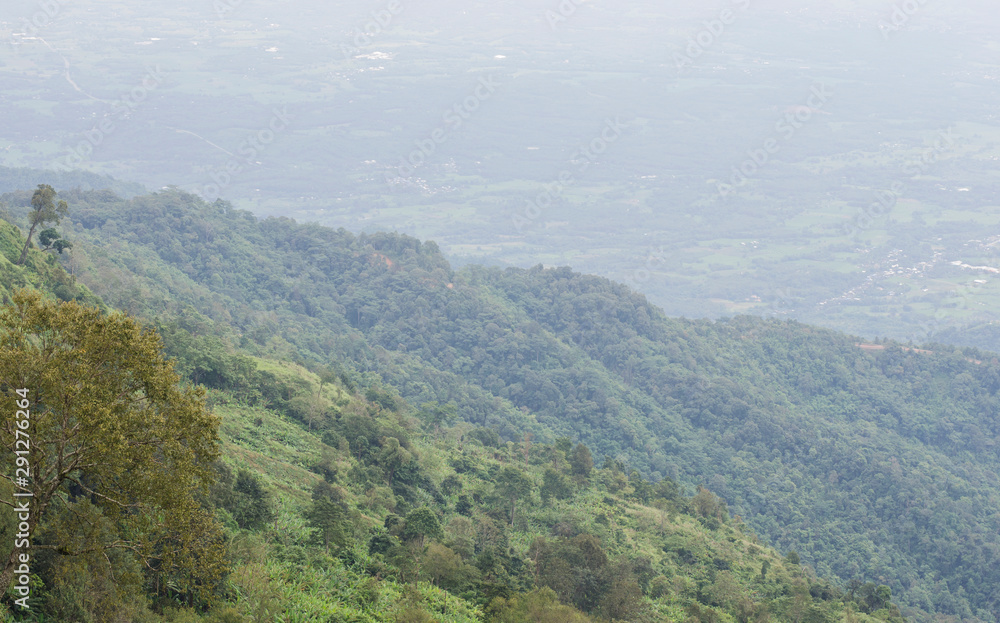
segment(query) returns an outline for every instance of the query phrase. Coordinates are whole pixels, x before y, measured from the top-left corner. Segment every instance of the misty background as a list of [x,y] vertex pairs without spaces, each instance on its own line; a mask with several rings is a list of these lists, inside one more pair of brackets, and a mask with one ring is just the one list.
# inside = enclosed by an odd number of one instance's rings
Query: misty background
[[394,230],[437,242],[453,263],[564,266],[621,280],[673,315],[716,317],[744,313],[795,318],[863,335],[918,340],[937,339],[998,349],[1000,211],[996,210],[998,142],[998,19],[988,2],[786,2],[746,0],[704,3],[631,1],[354,2],[254,1],[7,0],[0,11],[0,166],[93,171],[156,189],[171,186],[267,215],[280,215],[354,231]]

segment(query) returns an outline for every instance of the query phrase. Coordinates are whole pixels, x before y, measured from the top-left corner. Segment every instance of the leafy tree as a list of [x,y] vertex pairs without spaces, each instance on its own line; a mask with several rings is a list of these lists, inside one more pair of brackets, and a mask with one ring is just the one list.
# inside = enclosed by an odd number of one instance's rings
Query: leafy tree
[[326,551],[339,550],[348,543],[350,522],[349,512],[334,488],[324,481],[316,485],[313,490],[311,504],[305,513],[308,524],[318,531]]
[[241,528],[249,530],[259,530],[275,517],[270,494],[265,490],[256,476],[245,470],[239,470],[233,486],[233,496],[230,509],[236,522]]
[[890,587],[883,585],[876,585],[873,583],[865,583],[856,591],[856,599],[860,603],[862,611],[869,613],[882,609],[890,604],[892,592]]
[[561,437],[555,440],[554,447],[568,457],[573,447],[572,441],[567,437]]
[[453,474],[446,477],[441,483],[440,487],[444,494],[449,496],[461,491],[463,485],[460,479],[455,475]]
[[[205,408],[203,390],[180,387],[171,364],[162,357],[159,337],[125,314],[107,314],[72,302],[58,303],[43,299],[39,292],[17,291],[11,303],[0,308],[0,441],[6,450],[0,460],[3,477],[19,490],[31,492],[26,534],[32,539],[42,522],[56,521],[71,502],[70,487],[88,497],[115,528],[115,534],[84,542],[39,544],[33,549],[48,549],[69,557],[96,551],[127,550],[148,566],[162,569],[193,564],[186,536],[196,524],[208,536],[215,525],[202,515],[192,494],[196,489],[206,490],[212,476],[210,465],[218,455],[218,420]],[[21,548],[12,548],[1,562],[0,593],[10,585]],[[30,438],[30,459],[16,466],[30,470],[30,482],[13,482],[16,452]],[[205,551],[201,567],[218,569],[215,550]],[[209,591],[212,579],[205,576],[199,586]],[[6,495],[0,503],[14,505]]]
[[586,615],[570,606],[561,604],[555,592],[550,587],[542,587],[531,592],[514,597],[510,599],[498,598],[491,602],[489,609],[497,623],[588,623],[592,620]]
[[30,229],[26,237],[26,243],[16,264],[23,265],[26,259],[28,250],[31,244],[32,237],[36,228],[47,223],[53,223],[58,224],[62,217],[68,215],[68,203],[64,200],[56,200],[57,193],[52,187],[46,184],[39,184],[31,199],[32,210],[29,214]]
[[594,464],[592,456],[589,449],[581,443],[576,446],[571,452],[568,458],[573,475],[585,478],[590,476]]
[[392,486],[394,475],[399,468],[410,464],[413,459],[412,454],[400,445],[400,441],[395,437],[387,437],[382,439],[382,445],[376,457],[377,462],[382,468],[385,473],[389,486]]
[[426,538],[437,539],[442,538],[443,534],[437,515],[430,509],[426,508],[418,508],[407,514],[405,518],[405,526],[402,533],[403,538],[407,541],[415,541],[419,547],[423,547]]
[[500,436],[494,429],[480,427],[473,430],[469,435],[472,438],[480,442],[483,446],[493,448],[499,447],[501,442]]
[[455,509],[458,514],[465,516],[471,516],[473,505],[468,496],[463,494],[464,495],[460,495],[456,503]]
[[635,576],[629,572],[623,570],[623,572],[612,574],[606,593],[601,597],[599,610],[608,620],[632,621],[643,610],[644,606],[642,590]]
[[458,418],[458,409],[456,403],[450,402],[442,405],[435,401],[430,401],[422,404],[416,415],[426,426],[434,430],[436,433],[440,431],[441,426],[449,423]]
[[42,246],[42,250],[55,249],[60,255],[65,250],[73,247],[72,243],[62,238],[55,228],[48,228],[41,231],[39,235],[39,241]]
[[699,486],[697,492],[692,501],[695,511],[700,517],[717,521],[725,521],[728,517],[728,512],[725,503],[710,491],[703,487]]
[[561,499],[566,499],[572,496],[573,490],[572,484],[566,476],[553,468],[547,467],[544,472],[543,477],[543,484],[540,490],[541,495],[544,503],[548,504],[552,498]]
[[533,486],[533,482],[530,477],[520,470],[516,468],[507,466],[501,469],[496,479],[497,494],[509,501],[510,509],[510,521],[512,526],[514,524],[516,505],[516,501],[531,494]]
[[435,585],[456,592],[468,586],[478,575],[478,570],[463,561],[462,557],[450,548],[440,543],[431,543],[429,546],[422,562],[421,573]]

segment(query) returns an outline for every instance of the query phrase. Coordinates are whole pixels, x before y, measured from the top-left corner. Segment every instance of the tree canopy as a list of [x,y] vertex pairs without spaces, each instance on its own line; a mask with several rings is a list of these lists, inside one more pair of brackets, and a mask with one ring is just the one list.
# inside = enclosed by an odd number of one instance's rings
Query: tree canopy
[[[205,407],[203,390],[181,386],[172,364],[163,358],[159,336],[123,313],[108,314],[76,303],[46,300],[37,292],[24,290],[16,292],[11,303],[0,308],[0,442],[6,450],[0,460],[3,478],[31,493],[27,537],[32,540],[39,534],[62,534],[51,542],[32,542],[32,549],[52,550],[60,556],[82,556],[96,551],[125,550],[150,571],[176,577],[174,583],[189,600],[208,589],[221,572],[222,562],[213,549],[219,539],[213,521],[201,511],[192,494],[210,483],[209,465],[218,455],[218,420]],[[108,526],[104,534],[77,541],[64,538],[73,525],[97,513]],[[0,591],[9,587],[20,548],[4,552],[0,564]],[[29,482],[13,482],[15,450],[27,448]],[[13,506],[5,494],[0,503]],[[14,418],[19,410],[29,416]]]

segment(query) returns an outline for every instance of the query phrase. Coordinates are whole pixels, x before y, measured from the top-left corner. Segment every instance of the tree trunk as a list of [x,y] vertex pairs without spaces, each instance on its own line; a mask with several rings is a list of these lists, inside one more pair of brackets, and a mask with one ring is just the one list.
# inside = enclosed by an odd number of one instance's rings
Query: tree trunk
[[34,231],[37,226],[37,223],[33,223],[29,231],[26,242],[19,259],[16,265],[23,265],[26,260],[26,256],[30,245],[32,236]]

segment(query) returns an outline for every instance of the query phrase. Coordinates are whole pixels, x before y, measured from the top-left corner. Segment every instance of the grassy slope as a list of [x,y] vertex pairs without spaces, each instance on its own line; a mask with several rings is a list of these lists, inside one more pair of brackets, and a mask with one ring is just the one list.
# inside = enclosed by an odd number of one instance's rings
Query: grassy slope
[[[538,537],[550,534],[556,524],[571,524],[576,530],[599,536],[610,558],[645,556],[658,576],[666,580],[664,595],[646,599],[647,614],[657,620],[685,620],[693,607],[719,586],[717,567],[726,566],[739,588],[713,609],[721,621],[736,621],[739,598],[765,604],[782,621],[794,602],[795,586],[816,587],[826,584],[764,545],[736,519],[711,530],[697,514],[687,515],[669,507],[654,508],[627,498],[635,490],[627,485],[617,490],[611,469],[595,471],[591,485],[570,500],[543,505],[535,492],[508,537],[517,554],[527,557],[531,543]],[[272,525],[259,535],[234,532],[240,554],[232,576],[247,614],[262,598],[253,576],[265,572],[271,590],[281,605],[280,621],[309,620],[320,613],[325,615],[369,617],[397,616],[414,601],[410,589],[397,582],[380,581],[376,602],[357,608],[358,594],[370,589],[370,582],[338,559],[325,571],[285,563],[267,562],[267,552],[311,542],[301,514],[312,486],[322,479],[307,469],[323,454],[332,455],[339,474],[348,474],[357,461],[352,456],[321,443],[318,434],[272,410],[231,403],[224,392],[215,392],[216,410],[223,418],[222,435],[227,462],[234,468],[252,469],[279,498],[279,515]],[[416,441],[421,460],[438,484],[448,476],[460,477],[463,493],[489,496],[494,488],[488,474],[512,463],[528,471],[537,486],[542,480],[537,459],[521,460],[523,445],[489,448],[463,440],[468,427],[458,426]],[[484,621],[482,608],[447,596],[425,581],[416,585],[419,603],[441,621]],[[390,510],[372,503],[347,477],[338,480],[361,515],[356,535],[381,524]],[[837,600],[816,600],[807,605],[820,620],[839,620],[849,607]],[[315,384],[311,373],[293,364],[261,359],[261,367],[293,374]],[[448,463],[458,455],[471,459],[477,469],[458,475]],[[443,523],[456,516],[453,495],[439,512]],[[766,579],[761,578],[761,565],[766,561],[770,568]],[[875,620],[852,611],[856,621]]]

